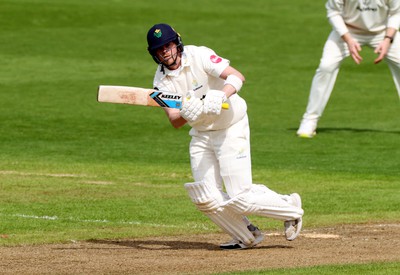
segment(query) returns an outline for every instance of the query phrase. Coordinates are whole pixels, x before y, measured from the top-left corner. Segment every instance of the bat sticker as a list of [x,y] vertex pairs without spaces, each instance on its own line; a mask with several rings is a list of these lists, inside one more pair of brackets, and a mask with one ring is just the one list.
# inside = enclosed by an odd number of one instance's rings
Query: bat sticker
[[164,107],[180,109],[182,105],[182,96],[180,95],[164,94],[166,93],[155,91],[150,94],[150,97],[155,101],[162,107]]

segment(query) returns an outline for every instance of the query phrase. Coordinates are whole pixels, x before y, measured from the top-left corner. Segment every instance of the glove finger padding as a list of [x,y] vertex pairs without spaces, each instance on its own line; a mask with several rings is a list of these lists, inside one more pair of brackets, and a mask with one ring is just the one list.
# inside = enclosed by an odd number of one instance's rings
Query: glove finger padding
[[209,90],[203,100],[204,104],[203,112],[208,115],[219,115],[221,112],[222,107],[222,103],[226,101],[227,99],[226,95],[223,91],[217,90]]
[[200,99],[193,96],[184,101],[182,107],[181,111],[180,109],[180,114],[185,120],[189,122],[193,122],[198,119],[198,118],[203,112],[203,103]]

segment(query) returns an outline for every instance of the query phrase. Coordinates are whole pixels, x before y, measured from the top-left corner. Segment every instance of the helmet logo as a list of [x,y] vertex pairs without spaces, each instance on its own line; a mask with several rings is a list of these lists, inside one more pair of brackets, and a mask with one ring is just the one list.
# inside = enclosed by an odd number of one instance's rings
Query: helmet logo
[[160,38],[162,35],[162,33],[160,29],[157,29],[155,30],[153,35],[155,36],[153,37]]

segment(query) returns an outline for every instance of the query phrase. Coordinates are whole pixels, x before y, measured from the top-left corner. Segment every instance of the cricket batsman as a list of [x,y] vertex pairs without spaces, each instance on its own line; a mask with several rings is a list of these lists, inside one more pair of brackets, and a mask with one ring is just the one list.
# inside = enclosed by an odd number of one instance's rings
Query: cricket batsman
[[[244,76],[237,70],[231,66],[229,60],[222,57],[209,48],[190,45],[184,46],[180,36],[169,24],[156,24],[147,32],[148,51],[158,65],[153,82],[154,89],[170,91],[183,96],[184,100],[181,109],[164,108],[172,127],[179,128],[188,123],[191,127],[190,133],[191,139],[189,148],[192,174],[195,182],[185,184],[185,188],[196,207],[207,216],[226,233],[231,236],[232,240],[219,246],[223,249],[242,249],[254,247],[264,239],[262,232],[245,217],[252,214],[277,219],[283,221],[286,239],[292,241],[299,235],[302,225],[303,208],[300,196],[296,193],[288,195],[281,195],[260,184],[253,184],[252,180],[250,146],[250,135],[246,101],[239,94],[245,80]],[[229,104],[229,109],[222,109],[223,102]]]

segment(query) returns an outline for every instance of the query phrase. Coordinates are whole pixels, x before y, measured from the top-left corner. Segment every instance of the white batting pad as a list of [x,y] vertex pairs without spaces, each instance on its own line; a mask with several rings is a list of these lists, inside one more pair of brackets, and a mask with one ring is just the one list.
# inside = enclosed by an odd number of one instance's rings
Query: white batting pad
[[236,197],[231,199],[226,206],[226,207],[239,214],[246,215],[256,215],[268,217],[284,221],[291,220],[295,220],[301,217],[304,213],[303,209],[292,204],[288,196],[281,195],[260,184],[253,184],[251,190]]
[[195,182],[193,183],[186,183],[184,186],[188,193],[192,201],[200,211],[204,213],[208,217],[225,232],[233,238],[238,240],[247,245],[251,246],[255,239],[252,233],[248,229],[242,215],[235,213],[232,209],[223,207],[223,198],[221,192],[214,186],[207,185],[203,182]]

